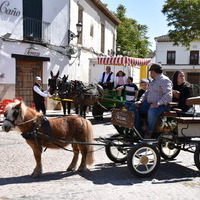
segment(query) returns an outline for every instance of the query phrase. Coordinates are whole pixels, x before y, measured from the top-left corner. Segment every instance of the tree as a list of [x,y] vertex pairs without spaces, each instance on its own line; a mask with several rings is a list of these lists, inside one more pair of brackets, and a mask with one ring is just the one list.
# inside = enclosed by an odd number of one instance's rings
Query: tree
[[169,30],[169,35],[170,39],[174,42],[175,45],[181,44],[185,46],[189,47],[191,42],[193,41],[200,40],[200,1],[198,0],[166,0],[162,10],[162,12],[167,16],[168,26],[173,28]]
[[138,24],[136,20],[129,18],[126,17],[126,9],[123,5],[119,5],[117,9],[117,12],[113,14],[122,22],[118,25],[117,30],[117,46],[118,46],[122,47],[119,53],[121,55],[125,55],[135,57],[140,57],[142,58],[148,55],[149,51],[149,43],[147,35],[146,37],[147,31],[147,26]]

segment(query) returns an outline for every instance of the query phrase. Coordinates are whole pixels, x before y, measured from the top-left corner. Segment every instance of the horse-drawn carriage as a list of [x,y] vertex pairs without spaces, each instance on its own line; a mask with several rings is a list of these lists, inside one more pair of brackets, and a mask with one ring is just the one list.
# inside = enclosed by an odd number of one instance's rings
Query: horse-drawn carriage
[[[52,95],[54,95],[53,99],[58,100],[62,102],[64,114],[66,114],[66,104],[68,104],[68,114],[70,114],[71,102],[73,101],[75,105],[76,109],[76,113],[78,113],[78,105],[80,108],[80,115],[86,117],[85,111],[87,106],[92,106],[92,114],[95,119],[100,119],[103,117],[103,113],[107,110],[111,110],[113,108],[119,108],[123,106],[123,104],[126,100],[126,95],[123,95],[121,99],[116,93],[116,91],[110,90],[104,90],[100,88],[98,84],[86,84],[80,81],[74,80],[68,80],[67,75],[62,78],[59,77],[59,71],[55,76],[51,71],[51,78],[49,79],[50,93]],[[108,65],[113,66],[114,72],[115,74],[117,70],[122,69],[123,71],[127,71],[128,76],[134,76],[134,81],[139,82],[139,77],[144,78],[140,69],[141,68],[145,69],[145,75],[147,71],[147,66],[151,64],[151,59],[136,58],[128,57],[99,57],[97,60],[97,65],[100,69],[101,74],[104,70],[105,66]],[[138,71],[133,71],[137,68],[134,66],[137,66]],[[96,76],[100,76],[97,73]]]
[[[180,117],[178,112],[171,111],[163,113],[160,117],[162,119],[166,122],[165,126],[161,126],[159,136],[157,139],[143,139],[140,133],[135,129],[134,124],[134,116],[132,112],[127,111],[115,110],[112,117],[112,122],[116,129],[118,133],[110,138],[117,145],[106,146],[106,154],[112,161],[122,163],[126,161],[131,172],[135,175],[141,177],[146,177],[153,174],[157,169],[160,163],[160,159],[161,157],[166,160],[171,160],[175,158],[179,154],[181,150],[195,154],[194,155],[194,161],[196,166],[200,171],[200,118],[195,115],[188,117]],[[200,105],[200,97],[195,97],[187,99],[186,104],[189,105]],[[165,118],[171,118],[169,120]],[[171,122],[173,121],[173,127]]]
[[[74,170],[78,159],[79,150],[82,154],[82,161],[79,170],[86,170],[86,164],[92,164],[94,150],[91,146],[100,145],[105,146],[105,152],[109,159],[116,163],[123,163],[127,161],[128,167],[133,174],[139,177],[147,177],[153,174],[159,166],[161,157],[165,159],[173,159],[178,155],[181,150],[194,153],[194,161],[196,166],[200,171],[200,117],[179,117],[175,112],[164,113],[161,117],[163,118],[168,117],[172,118],[176,124],[176,128],[171,129],[170,123],[168,129],[172,131],[165,132],[165,126],[158,139],[144,139],[134,126],[134,116],[133,112],[116,109],[112,110],[112,123],[118,133],[108,138],[97,138],[94,143],[92,137],[93,137],[91,123],[87,120],[78,116],[70,116],[54,119],[50,119],[48,124],[46,122],[46,118],[41,115],[32,109],[27,107],[21,103],[16,103],[9,105],[6,111],[6,118],[3,124],[3,128],[5,131],[9,131],[11,127],[18,126],[21,130],[23,134],[22,135],[26,140],[28,144],[32,147],[37,164],[32,175],[36,177],[40,176],[42,172],[41,157],[42,147],[49,148],[65,148],[65,145],[72,144],[74,156],[72,162],[68,168],[68,170]],[[200,97],[187,99],[187,104],[190,105],[200,104]],[[46,125],[49,124],[51,129]]]
[[[82,160],[78,170],[86,170],[86,164],[92,164],[94,151],[93,146],[98,145],[105,146],[105,150],[106,154],[110,160],[116,163],[122,163],[127,162],[128,167],[133,174],[139,177],[146,177],[151,175],[156,171],[159,166],[161,158],[168,159],[173,159],[178,155],[181,150],[194,153],[194,161],[196,166],[200,171],[200,118],[195,115],[191,117],[181,117],[175,112],[162,113],[161,118],[166,124],[159,129],[159,137],[156,139],[144,139],[134,126],[134,116],[133,112],[116,109],[112,109],[112,117],[111,121],[116,129],[117,133],[109,138],[97,138],[93,141],[92,127],[91,123],[87,120],[78,116],[69,116],[48,120],[37,112],[21,103],[15,103],[6,109],[6,117],[3,124],[4,131],[10,131],[10,128],[17,126],[22,130],[22,135],[33,150],[36,162],[36,167],[33,172],[34,177],[40,176],[42,172],[41,157],[42,148],[65,148],[65,145],[72,144],[74,156],[68,170],[74,170],[78,159],[79,150],[82,154]],[[49,82],[50,87],[52,94],[59,86],[61,93],[60,99],[75,100],[76,96],[82,102],[82,97],[87,98],[98,106],[104,102],[99,102],[99,96],[101,96],[101,100],[107,98],[102,98],[102,89],[95,85],[85,85],[80,82],[74,81],[68,81],[67,77],[58,81],[58,73],[55,77],[52,73],[52,77]],[[187,105],[200,105],[200,97],[187,99]],[[112,103],[116,103],[114,99],[110,98]],[[71,91],[75,92],[71,97]],[[142,65],[146,63],[139,63]]]

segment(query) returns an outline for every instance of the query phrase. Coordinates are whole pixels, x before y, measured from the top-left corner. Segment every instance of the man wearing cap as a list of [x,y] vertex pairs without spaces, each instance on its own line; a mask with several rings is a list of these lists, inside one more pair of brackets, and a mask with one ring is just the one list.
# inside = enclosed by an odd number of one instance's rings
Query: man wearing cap
[[152,77],[153,81],[149,83],[149,87],[142,97],[140,103],[137,105],[141,104],[138,110],[139,110],[139,116],[141,117],[147,115],[148,121],[148,129],[144,136],[146,138],[151,138],[153,132],[159,115],[165,111],[169,111],[169,108],[168,103],[172,101],[172,83],[170,79],[162,73],[162,66],[159,64],[152,64],[149,70],[150,72],[150,76]]
[[48,93],[47,91],[43,91],[41,83],[42,82],[40,77],[38,76],[35,77],[35,82],[33,86],[33,100],[35,104],[35,107],[38,112],[40,112],[40,110],[42,111],[44,115],[46,114],[46,110],[44,102],[44,98],[47,98],[48,97]]
[[107,89],[112,90],[114,87],[114,74],[115,73],[111,72],[111,68],[110,66],[106,66],[106,71],[104,72],[103,73],[100,78],[98,84],[99,84],[105,89]]

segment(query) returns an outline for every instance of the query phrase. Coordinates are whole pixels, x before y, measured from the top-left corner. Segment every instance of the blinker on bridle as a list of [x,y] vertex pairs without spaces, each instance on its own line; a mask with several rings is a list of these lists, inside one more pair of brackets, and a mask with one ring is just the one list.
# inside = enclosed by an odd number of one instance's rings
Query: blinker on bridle
[[7,118],[7,112],[5,115],[6,119],[5,117],[4,121],[8,121],[12,124],[14,125],[12,126],[16,126],[18,124],[15,124],[15,121],[19,114],[19,108],[15,107],[13,107],[12,110],[14,110],[13,114],[14,120],[11,120]]

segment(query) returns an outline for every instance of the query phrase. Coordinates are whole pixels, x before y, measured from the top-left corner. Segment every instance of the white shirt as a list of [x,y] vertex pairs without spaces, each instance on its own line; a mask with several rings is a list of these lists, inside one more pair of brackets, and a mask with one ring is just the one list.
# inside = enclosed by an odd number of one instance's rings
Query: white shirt
[[[105,71],[105,75],[104,78],[103,83],[105,83],[110,73],[112,73],[111,77],[110,78],[110,82],[113,83],[114,81],[114,73],[110,72],[108,75]],[[99,82],[101,82],[103,77],[103,72],[99,79]]]
[[40,87],[38,87],[35,85],[34,84],[33,90],[41,96],[45,98],[48,97],[48,92],[46,91],[42,92],[39,88]]

